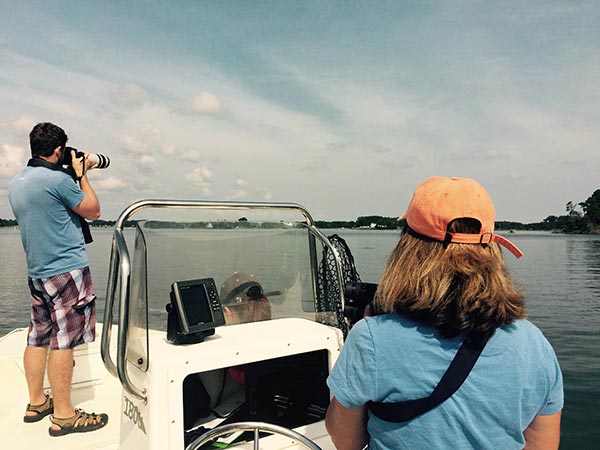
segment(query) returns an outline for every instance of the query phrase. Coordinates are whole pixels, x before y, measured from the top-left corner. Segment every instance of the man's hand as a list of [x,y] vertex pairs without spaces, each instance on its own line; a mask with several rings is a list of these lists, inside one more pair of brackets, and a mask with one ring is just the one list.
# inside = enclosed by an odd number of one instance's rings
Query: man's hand
[[83,157],[77,158],[75,150],[71,150],[72,162],[72,166],[75,173],[78,178],[82,178],[86,174],[89,169],[93,167],[93,162],[89,160],[87,152],[83,151]]
[[71,149],[71,159],[72,167],[76,175],[79,179],[85,175],[86,171],[86,159],[85,155],[82,157],[78,158],[75,151]]

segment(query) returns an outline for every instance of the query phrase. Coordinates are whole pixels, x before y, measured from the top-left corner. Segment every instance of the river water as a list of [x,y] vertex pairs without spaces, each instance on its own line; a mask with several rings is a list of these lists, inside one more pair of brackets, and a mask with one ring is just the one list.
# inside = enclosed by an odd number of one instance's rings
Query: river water
[[[563,371],[565,386],[565,407],[563,413],[561,450],[583,450],[599,448],[600,438],[600,235],[560,235],[538,232],[518,232],[510,236],[511,240],[523,250],[525,256],[518,261],[506,252],[507,263],[519,286],[525,291],[530,320],[540,327],[556,350]],[[18,230],[0,228],[0,335],[27,324],[29,308],[24,256]],[[400,235],[397,231],[323,230],[327,235],[337,233],[344,238],[352,250],[358,271],[363,281],[377,282],[389,253]],[[98,317],[102,318],[102,312],[110,254],[111,230],[93,230],[95,242],[89,246],[90,263],[98,297]]]

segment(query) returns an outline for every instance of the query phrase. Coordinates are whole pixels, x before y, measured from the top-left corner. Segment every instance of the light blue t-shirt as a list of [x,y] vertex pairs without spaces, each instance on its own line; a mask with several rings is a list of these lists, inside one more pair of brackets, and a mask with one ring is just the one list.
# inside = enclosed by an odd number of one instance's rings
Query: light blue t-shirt
[[[498,329],[487,344],[464,384],[444,403],[422,415],[403,423],[385,422],[369,413],[368,430],[370,437],[369,449],[409,450],[438,449],[508,450],[524,448],[523,432],[536,416],[556,413],[563,408],[563,393],[562,376],[554,350],[538,328],[526,320],[520,320],[511,325]],[[369,401],[397,402],[429,396],[447,369],[462,343],[463,335],[452,339],[443,338],[434,328],[420,324],[396,313],[364,318],[352,328],[339,357],[327,381],[334,396],[344,407],[353,408],[364,405]]]
[[22,242],[26,255],[29,276],[33,278],[45,278],[88,266],[88,259],[79,218],[72,210],[84,199],[85,195],[71,177],[65,173],[41,167],[26,167],[11,180],[9,187],[9,198],[12,210],[19,225]]

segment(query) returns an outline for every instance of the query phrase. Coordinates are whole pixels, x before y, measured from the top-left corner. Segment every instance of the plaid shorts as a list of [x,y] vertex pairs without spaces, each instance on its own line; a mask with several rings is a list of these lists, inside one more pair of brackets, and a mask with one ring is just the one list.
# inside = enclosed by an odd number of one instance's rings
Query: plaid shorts
[[32,297],[31,316],[28,338],[28,345],[36,347],[49,347],[56,350],[72,349],[76,346],[95,341],[95,295],[92,285],[91,275],[89,266],[47,278],[36,279],[28,277],[28,282]]

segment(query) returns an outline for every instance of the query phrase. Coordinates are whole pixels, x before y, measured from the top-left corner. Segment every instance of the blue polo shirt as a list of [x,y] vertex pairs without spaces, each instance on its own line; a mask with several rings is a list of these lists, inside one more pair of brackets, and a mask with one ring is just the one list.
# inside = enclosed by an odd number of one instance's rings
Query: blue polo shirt
[[[511,325],[498,329],[487,344],[472,371],[462,386],[445,402],[424,414],[404,423],[385,422],[369,413],[368,430],[370,437],[369,449],[420,449],[503,450],[522,449],[524,445],[523,432],[536,416],[556,413],[563,408],[562,375],[553,349],[540,330],[527,320],[520,320]],[[396,313],[362,319],[352,328],[327,382],[335,398],[346,408],[360,407],[370,401],[398,402],[429,396],[450,364],[463,341],[463,336],[450,339],[442,337],[434,328],[419,324]]]
[[84,199],[85,195],[71,177],[65,173],[41,167],[26,167],[13,178],[9,185],[9,200],[20,229],[22,242],[26,255],[29,276],[33,278],[46,278],[88,266],[88,258],[78,216],[71,210]]

